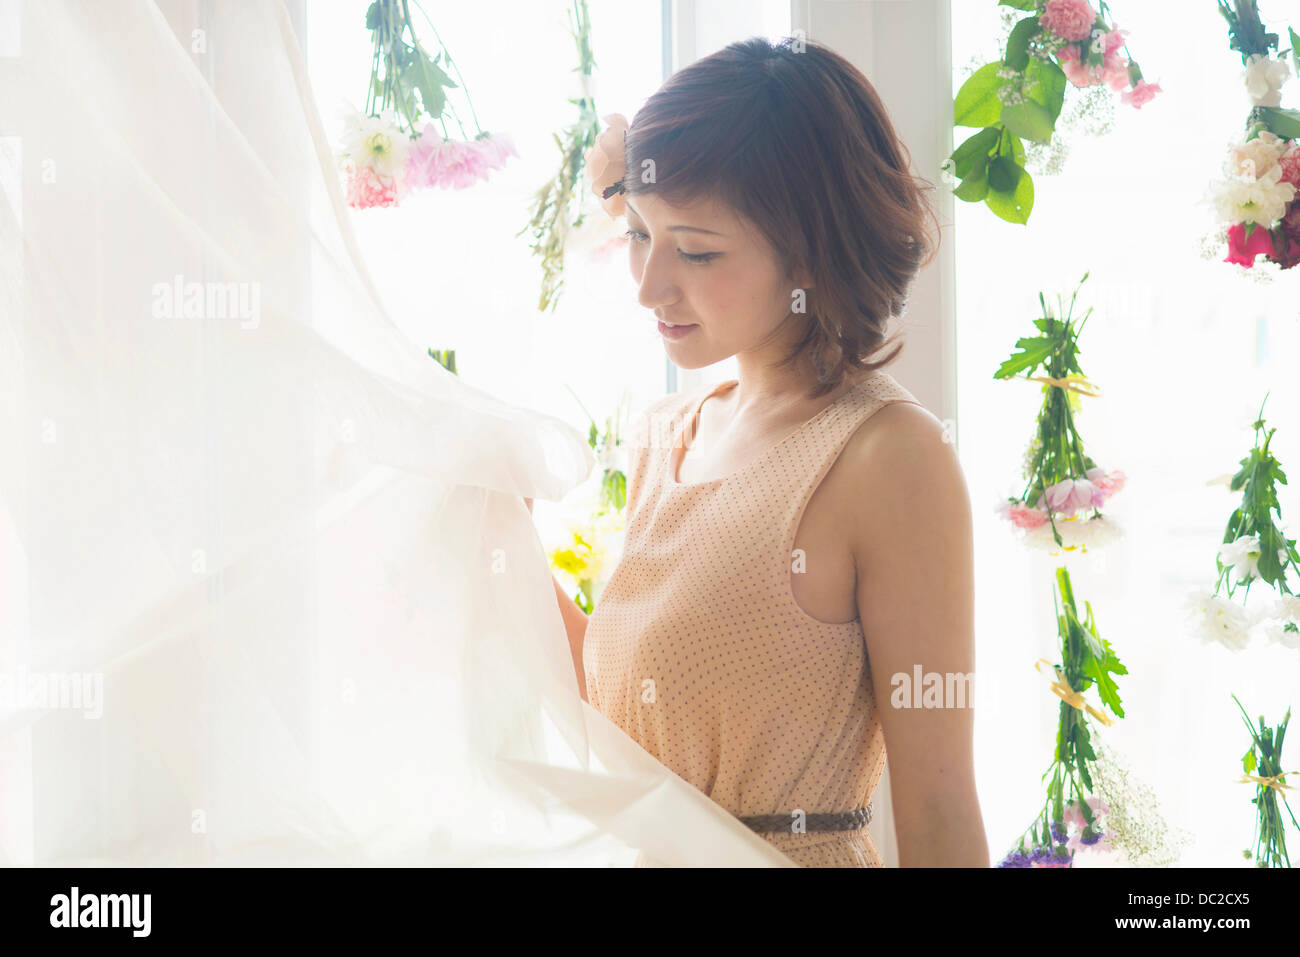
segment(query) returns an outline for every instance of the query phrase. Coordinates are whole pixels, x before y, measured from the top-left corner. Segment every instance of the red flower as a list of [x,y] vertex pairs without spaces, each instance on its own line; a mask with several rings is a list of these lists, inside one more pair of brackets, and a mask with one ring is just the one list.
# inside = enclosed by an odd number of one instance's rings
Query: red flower
[[1267,228],[1257,225],[1247,240],[1245,233],[1245,225],[1240,222],[1231,226],[1228,231],[1229,252],[1224,261],[1249,268],[1253,266],[1257,255],[1262,253],[1268,258],[1272,258],[1275,250],[1271,233]]

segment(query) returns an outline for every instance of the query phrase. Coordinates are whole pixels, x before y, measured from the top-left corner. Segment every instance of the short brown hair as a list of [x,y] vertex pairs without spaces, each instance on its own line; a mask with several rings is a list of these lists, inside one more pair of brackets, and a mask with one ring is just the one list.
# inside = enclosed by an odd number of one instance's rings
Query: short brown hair
[[[934,185],[909,173],[910,152],[900,143],[881,100],[865,76],[842,56],[813,41],[756,37],[731,44],[673,74],[636,113],[626,137],[627,194],[654,193],[675,206],[713,195],[753,223],[775,248],[790,276],[804,270],[813,280],[807,294],[808,326],[784,364],[794,364],[804,352],[811,357],[819,383],[811,395],[820,396],[837,387],[848,369],[875,370],[896,359],[903,344],[878,362],[866,361],[900,337],[885,337],[888,320],[902,313],[915,275],[938,253],[938,220],[924,193]],[[653,160],[654,182],[642,181],[645,160]]]

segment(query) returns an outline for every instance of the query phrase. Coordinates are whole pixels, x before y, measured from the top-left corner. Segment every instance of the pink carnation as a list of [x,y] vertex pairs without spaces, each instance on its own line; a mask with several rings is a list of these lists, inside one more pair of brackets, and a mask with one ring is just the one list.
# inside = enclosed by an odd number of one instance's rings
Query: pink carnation
[[997,510],[1017,527],[1026,530],[1032,530],[1047,522],[1047,515],[1044,509],[1030,507],[1020,502],[1007,501],[999,505]]
[[1281,180],[1290,183],[1300,189],[1300,141],[1294,141],[1287,152],[1282,155],[1278,162],[1282,171]]
[[1127,90],[1122,93],[1121,99],[1124,104],[1140,109],[1142,105],[1150,101],[1157,93],[1162,92],[1159,84],[1152,84],[1142,80],[1131,90]]
[[1048,0],[1040,19],[1040,25],[1050,32],[1067,40],[1078,42],[1089,38],[1097,16],[1086,0]]
[[1069,81],[1074,85],[1081,88],[1105,83],[1118,92],[1129,85],[1128,61],[1121,56],[1113,52],[1105,56],[1101,66],[1092,66],[1081,59],[1079,48],[1073,45],[1066,45],[1057,51],[1057,58],[1060,66]]
[[349,171],[347,186],[346,200],[349,206],[360,209],[375,207],[387,207],[396,206],[398,202],[398,190],[396,181],[391,177],[381,176],[368,166],[362,166]]
[[1110,30],[1102,36],[1103,55],[1110,59],[1126,42],[1126,37],[1129,31],[1119,28],[1117,23],[1112,23]]

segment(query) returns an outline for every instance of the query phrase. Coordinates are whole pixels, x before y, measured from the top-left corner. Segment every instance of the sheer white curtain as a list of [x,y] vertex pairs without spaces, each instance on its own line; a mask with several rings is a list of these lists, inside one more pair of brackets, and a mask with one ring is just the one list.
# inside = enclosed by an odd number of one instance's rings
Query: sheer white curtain
[[544,554],[520,497],[557,500],[588,475],[595,462],[580,434],[557,419],[510,406],[446,373],[391,322],[356,250],[288,11],[281,2],[112,4],[46,0],[19,4],[17,39],[1,62],[0,352],[0,530],[4,594],[0,660],[0,859],[9,864],[631,863],[637,851],[666,864],[790,865],[787,859],[661,765],[580,700]]

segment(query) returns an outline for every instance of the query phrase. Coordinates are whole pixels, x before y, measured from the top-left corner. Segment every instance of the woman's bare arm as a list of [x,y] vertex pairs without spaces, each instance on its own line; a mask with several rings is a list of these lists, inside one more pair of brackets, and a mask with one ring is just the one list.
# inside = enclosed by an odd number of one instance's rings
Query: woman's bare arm
[[[974,565],[970,497],[956,452],[938,419],[918,406],[897,402],[878,411],[853,449],[855,474],[862,475],[858,496],[849,509],[853,518],[858,607],[870,659],[875,697],[883,728],[889,764],[896,832],[901,866],[989,867],[989,851],[975,786],[971,690],[974,667]],[[902,689],[911,691],[911,705],[927,703],[914,683],[917,665],[922,675],[935,674],[942,683],[941,707],[903,707]]]
[[[588,701],[585,679],[585,669],[583,663],[583,647],[588,617],[576,603],[565,591],[557,579],[552,575],[553,584],[569,644],[576,675],[579,693],[584,701]],[[531,514],[533,502],[530,498],[523,499]]]
[[567,635],[573,660],[580,695],[584,701],[588,701],[585,679],[585,669],[583,663],[583,647],[588,617],[569,595],[564,590],[553,574],[553,583]]

